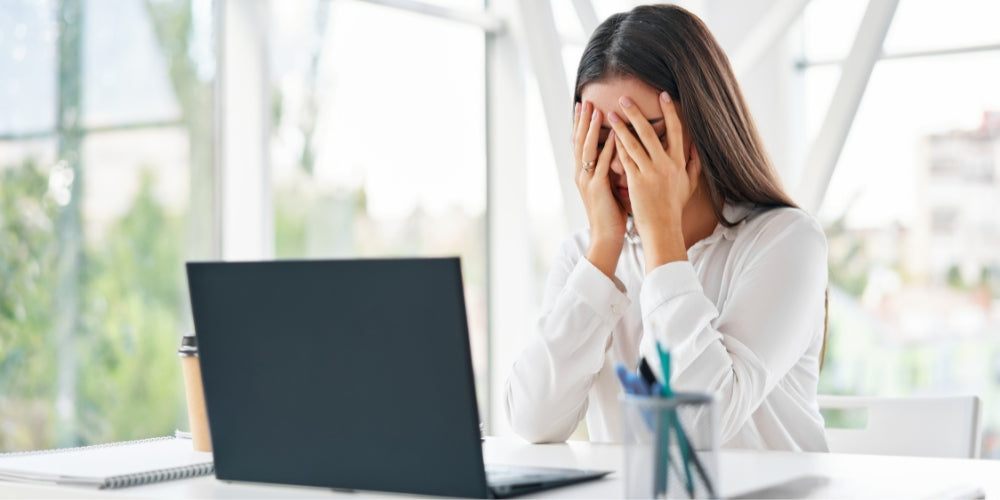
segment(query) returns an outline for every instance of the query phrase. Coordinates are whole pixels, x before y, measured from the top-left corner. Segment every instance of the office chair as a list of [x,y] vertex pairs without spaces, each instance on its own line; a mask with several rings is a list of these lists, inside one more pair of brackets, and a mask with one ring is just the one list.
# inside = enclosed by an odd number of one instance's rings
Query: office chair
[[818,402],[821,411],[828,420],[831,411],[843,411],[842,417],[858,417],[863,422],[859,428],[825,428],[831,452],[845,453],[970,458],[979,458],[981,443],[981,404],[979,396],[921,397],[904,397],[894,398],[818,395]]

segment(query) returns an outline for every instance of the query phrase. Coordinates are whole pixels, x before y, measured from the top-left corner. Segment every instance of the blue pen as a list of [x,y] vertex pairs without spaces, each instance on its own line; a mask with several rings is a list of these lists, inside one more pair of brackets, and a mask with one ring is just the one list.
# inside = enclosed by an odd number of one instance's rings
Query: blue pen
[[625,392],[629,394],[643,395],[648,396],[650,391],[644,389],[642,384],[637,377],[628,372],[628,370],[620,364],[615,367],[615,372],[618,376],[618,380],[625,389]]

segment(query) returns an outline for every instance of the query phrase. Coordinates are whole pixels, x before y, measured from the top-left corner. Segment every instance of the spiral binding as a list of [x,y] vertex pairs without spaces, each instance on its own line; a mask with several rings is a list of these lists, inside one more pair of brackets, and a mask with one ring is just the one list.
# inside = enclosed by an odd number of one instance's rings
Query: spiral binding
[[204,463],[156,470],[110,477],[106,479],[105,483],[99,489],[128,487],[164,481],[183,479],[214,473],[214,464],[210,463]]

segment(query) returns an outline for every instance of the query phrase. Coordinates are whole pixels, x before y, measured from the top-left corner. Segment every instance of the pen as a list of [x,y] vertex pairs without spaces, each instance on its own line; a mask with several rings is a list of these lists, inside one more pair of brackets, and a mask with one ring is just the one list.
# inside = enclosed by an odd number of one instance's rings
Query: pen
[[[691,448],[689,439],[678,419],[675,423],[674,429],[678,434],[678,438],[679,442],[684,443],[683,449],[684,449],[685,466],[687,467],[688,461],[695,466],[696,471],[701,478],[702,482],[707,490],[709,498],[719,498],[715,491],[713,483],[707,471],[698,456]],[[689,493],[693,494],[693,484],[689,488]],[[686,468],[686,473],[690,475],[690,470]]]
[[663,349],[661,344],[657,340],[656,345],[659,357],[663,374],[664,381],[661,387],[661,395],[665,397],[673,397],[673,392],[670,384],[671,372],[671,364],[669,351]]
[[645,358],[641,356],[639,366],[639,372],[645,382],[651,387],[658,383],[654,373]]
[[[664,465],[656,467],[654,480],[655,496],[665,495],[667,488],[667,480],[669,465],[669,435],[671,431],[671,421],[668,415],[661,415],[660,422],[660,432],[656,444],[656,452],[659,462]],[[669,376],[664,377],[668,380],[663,385],[659,384],[645,357],[641,357],[638,367],[639,374],[649,387],[658,387],[659,390],[655,391],[653,395],[665,395],[665,391],[670,391],[669,384]]]
[[[660,391],[660,385],[653,376],[654,383],[650,384],[648,379],[629,372],[624,366],[619,363],[616,367],[616,373],[620,382],[627,394],[653,397],[659,395]],[[657,433],[656,424],[653,420],[653,415],[643,410],[642,415],[648,428],[656,434],[661,435]],[[671,463],[667,460],[663,468],[673,467],[676,474],[680,476],[681,472],[677,468],[676,463]],[[656,444],[659,448],[659,439]]]
[[[689,459],[694,466],[706,489],[710,498],[717,498],[713,483],[707,471],[696,453],[691,450],[689,445],[684,447],[687,449],[687,454],[684,458]],[[654,388],[651,393],[658,394],[662,394],[662,387],[651,368],[645,357],[641,357],[638,368],[638,372],[647,386]],[[686,446],[690,440],[678,419],[674,426],[674,430],[677,434],[679,442],[683,442]],[[667,365],[669,366],[669,353],[665,353],[667,356]],[[625,369],[619,365],[621,371]],[[669,372],[669,367],[665,371],[665,373]]]
[[[694,498],[694,486],[690,466],[690,458],[692,454],[675,409],[670,409],[664,418],[668,434],[666,438],[669,444],[669,433],[673,427],[676,434],[684,468],[685,486],[688,493],[689,497]],[[658,340],[656,345],[661,365],[664,381],[661,387],[661,395],[666,398],[670,398],[675,396],[670,384],[671,372],[671,365],[670,352],[664,349]]]

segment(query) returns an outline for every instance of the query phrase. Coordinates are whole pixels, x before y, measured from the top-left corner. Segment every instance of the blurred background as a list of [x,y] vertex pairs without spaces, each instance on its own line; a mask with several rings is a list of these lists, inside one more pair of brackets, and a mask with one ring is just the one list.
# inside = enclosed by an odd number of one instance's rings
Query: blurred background
[[[626,0],[3,0],[0,4],[0,452],[168,435],[187,427],[177,349],[181,335],[192,330],[183,264],[188,260],[460,255],[462,262],[481,415],[491,433],[508,434],[501,396],[506,373],[533,329],[545,275],[562,239],[586,223],[570,173],[571,86],[585,39],[600,20],[637,4]],[[825,226],[830,249],[831,321],[821,393],[880,396],[978,394],[984,401],[983,456],[1000,459],[1000,54],[1000,3],[993,0],[691,0],[679,3],[702,17],[728,52],[765,141],[790,193]]]

